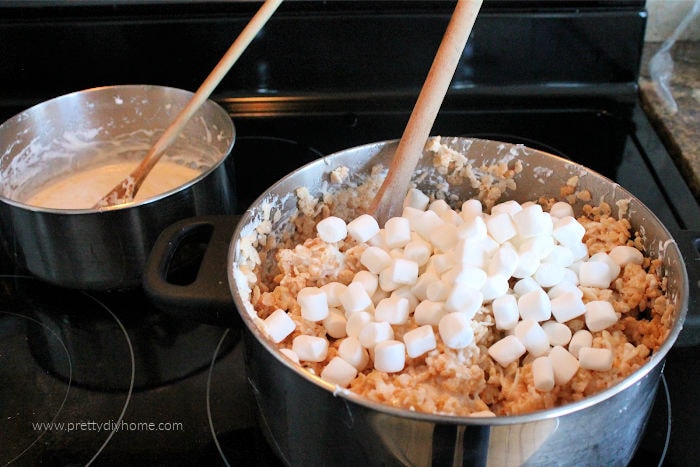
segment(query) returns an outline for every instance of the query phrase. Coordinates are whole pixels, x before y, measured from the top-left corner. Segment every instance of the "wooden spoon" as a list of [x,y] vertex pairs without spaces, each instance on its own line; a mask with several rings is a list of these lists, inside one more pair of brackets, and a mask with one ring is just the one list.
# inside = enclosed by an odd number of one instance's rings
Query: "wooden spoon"
[[482,0],[459,0],[452,15],[429,72],[391,162],[386,178],[372,202],[368,212],[382,225],[390,218],[401,214],[402,202],[406,194],[412,176],[450,83],[482,3]]
[[144,180],[167,148],[171,144],[193,115],[209,97],[213,91],[257,34],[280,5],[283,0],[266,0],[236,39],[184,108],[151,148],[139,165],[121,182],[95,204],[94,209],[102,208],[131,201],[141,186]]

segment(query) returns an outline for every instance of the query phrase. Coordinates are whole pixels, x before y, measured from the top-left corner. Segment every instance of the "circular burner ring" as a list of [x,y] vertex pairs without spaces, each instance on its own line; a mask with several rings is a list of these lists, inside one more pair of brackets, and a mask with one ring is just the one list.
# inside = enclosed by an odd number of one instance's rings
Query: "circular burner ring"
[[[30,315],[35,314],[30,302],[22,301],[26,296],[26,291],[35,286],[43,287],[42,283],[30,276],[10,275],[0,275],[0,282],[3,286],[4,295],[0,299],[7,301],[1,305],[8,309],[17,308],[21,311],[0,310],[0,316],[9,316],[15,319],[20,319],[29,324],[26,330],[26,334],[22,334],[20,327],[16,327],[16,333],[12,336],[24,341],[26,353],[23,367],[26,372],[24,380],[32,381],[42,378],[46,384],[66,389],[59,407],[51,420],[31,420],[26,418],[31,415],[17,412],[16,417],[7,417],[8,420],[15,418],[33,433],[32,423],[45,423],[37,437],[11,459],[7,460],[8,464],[14,462],[33,452],[32,448],[51,431],[56,430],[59,436],[65,435],[65,423],[86,421],[79,417],[72,420],[59,420],[60,415],[68,416],[67,412],[69,404],[81,411],[79,401],[74,401],[70,398],[78,389],[74,384],[74,366],[75,358],[66,342],[57,331],[37,317]],[[87,462],[88,465],[98,458],[118,430],[131,399],[134,384],[135,364],[133,346],[124,326],[116,315],[100,301],[86,294],[81,294],[97,304],[96,309],[106,312],[108,319],[113,320],[121,331],[130,355],[130,383],[118,416],[115,421],[110,420],[112,428]],[[60,370],[58,374],[38,364],[29,334],[31,330],[47,339],[46,343],[51,346],[54,370]],[[17,391],[12,394],[18,397],[17,408],[32,408],[22,404],[31,403],[31,394],[25,391]],[[61,349],[65,358],[65,365],[55,362],[56,349]],[[16,358],[20,345],[13,345],[11,357]],[[14,372],[12,376],[17,380],[18,375]],[[19,429],[18,437],[24,436]],[[46,398],[44,393],[42,400]]]

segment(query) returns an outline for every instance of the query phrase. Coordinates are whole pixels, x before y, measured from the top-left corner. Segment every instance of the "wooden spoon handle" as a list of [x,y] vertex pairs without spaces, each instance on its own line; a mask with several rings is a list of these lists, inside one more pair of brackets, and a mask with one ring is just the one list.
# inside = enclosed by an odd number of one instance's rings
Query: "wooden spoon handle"
[[459,0],[453,13],[421,91],[391,162],[387,176],[371,204],[369,212],[383,225],[387,219],[401,214],[401,205],[413,174],[451,81],[481,6],[483,0]]
[[132,174],[134,181],[134,195],[153,167],[158,161],[162,154],[173,141],[192,116],[208,98],[247,47],[276,10],[283,0],[266,0],[235,40],[186,105],[151,148],[146,156]]

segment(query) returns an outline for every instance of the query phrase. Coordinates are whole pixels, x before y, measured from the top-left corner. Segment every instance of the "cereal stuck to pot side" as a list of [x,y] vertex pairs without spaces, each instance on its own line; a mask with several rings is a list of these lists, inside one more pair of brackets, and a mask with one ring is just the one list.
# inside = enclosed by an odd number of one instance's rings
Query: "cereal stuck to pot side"
[[[553,407],[581,399],[614,385],[642,366],[667,337],[674,306],[667,300],[659,260],[644,256],[641,240],[626,218],[613,217],[609,204],[586,204],[575,218],[572,203],[591,198],[572,181],[562,188],[561,201],[547,198],[523,202],[499,199],[515,185],[514,176],[523,169],[517,157],[476,171],[459,152],[446,147],[435,137],[428,147],[437,170],[449,182],[431,194],[412,187],[404,202],[403,214],[380,227],[372,217],[361,214],[381,180],[380,170],[374,171],[360,187],[315,199],[302,189],[298,193],[301,210],[294,220],[295,233],[262,255],[271,261],[255,261],[255,280],[249,280],[251,301],[264,333],[305,369],[331,383],[378,402],[415,411],[466,416],[474,414],[513,415]],[[449,184],[468,182],[478,195],[472,199],[457,200],[449,195]]]

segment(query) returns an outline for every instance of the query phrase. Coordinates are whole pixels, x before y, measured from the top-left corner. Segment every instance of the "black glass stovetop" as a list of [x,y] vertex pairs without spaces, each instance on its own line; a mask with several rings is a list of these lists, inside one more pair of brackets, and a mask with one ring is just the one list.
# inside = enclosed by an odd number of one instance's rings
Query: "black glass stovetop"
[[[249,394],[242,357],[240,330],[203,323],[151,304],[142,291],[90,292],[62,289],[42,283],[15,268],[10,258],[2,257],[0,270],[0,465],[125,465],[193,465],[278,465],[279,461],[257,426],[254,402]],[[521,143],[573,159],[617,181],[646,203],[670,229],[699,229],[698,205],[680,182],[635,104],[621,112],[589,108],[464,111],[448,101],[432,132],[448,136],[468,135]],[[297,101],[283,112],[279,104],[240,102],[233,98],[220,101],[231,112],[237,127],[237,141],[227,164],[238,194],[238,211],[242,211],[268,186],[287,173],[319,156],[355,145],[400,137],[408,113],[404,112],[343,106],[343,112],[327,108],[308,113]],[[668,357],[651,418],[632,465],[690,465],[700,463],[700,446],[693,440],[700,431],[700,406],[690,390],[700,382],[700,348],[691,345],[674,347]]]

